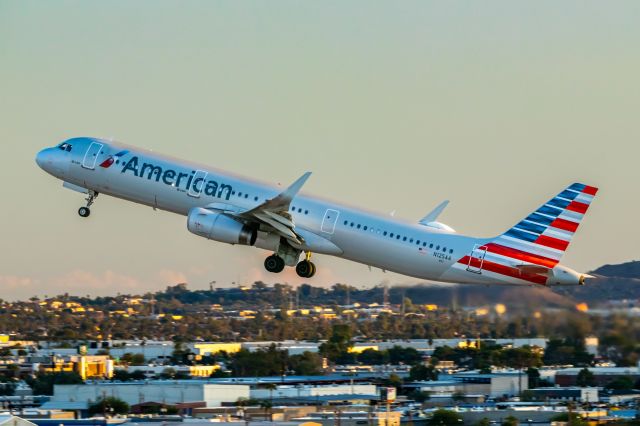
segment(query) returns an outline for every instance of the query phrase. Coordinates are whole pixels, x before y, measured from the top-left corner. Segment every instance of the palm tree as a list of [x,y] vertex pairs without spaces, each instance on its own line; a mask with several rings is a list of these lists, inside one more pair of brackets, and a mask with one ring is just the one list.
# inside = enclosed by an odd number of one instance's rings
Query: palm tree
[[273,383],[267,383],[264,388],[269,390],[270,399],[269,397],[271,404],[273,401],[273,391],[277,389],[277,385]]
[[268,400],[261,400],[260,403],[260,407],[264,409],[265,413],[265,419],[268,415],[270,423],[271,422],[273,422],[272,414],[271,410],[273,406],[272,402]]

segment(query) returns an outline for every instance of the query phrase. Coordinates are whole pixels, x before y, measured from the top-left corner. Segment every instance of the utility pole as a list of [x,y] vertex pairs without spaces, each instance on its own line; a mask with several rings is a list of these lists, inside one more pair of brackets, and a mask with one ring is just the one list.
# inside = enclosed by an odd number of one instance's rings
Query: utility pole
[[388,284],[385,283],[383,290],[383,304],[384,308],[388,308],[389,306],[389,291]]

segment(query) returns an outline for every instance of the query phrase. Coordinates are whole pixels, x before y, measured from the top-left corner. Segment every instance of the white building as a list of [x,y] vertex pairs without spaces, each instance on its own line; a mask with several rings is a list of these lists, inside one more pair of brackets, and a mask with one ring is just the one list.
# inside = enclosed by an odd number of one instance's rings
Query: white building
[[157,402],[169,404],[204,401],[208,407],[218,407],[224,402],[234,402],[241,398],[250,398],[250,387],[246,385],[217,384],[185,380],[183,381],[165,381],[118,383],[91,383],[83,385],[55,385],[52,401],[81,401],[94,402],[102,397],[115,397],[123,400],[131,405],[146,402]]
[[273,390],[258,388],[251,389],[250,394],[252,399],[289,398],[295,398],[334,395],[377,395],[377,386],[370,384],[355,384],[353,385],[345,384],[339,385],[318,385],[314,386],[302,385],[297,386],[287,385],[282,385]]

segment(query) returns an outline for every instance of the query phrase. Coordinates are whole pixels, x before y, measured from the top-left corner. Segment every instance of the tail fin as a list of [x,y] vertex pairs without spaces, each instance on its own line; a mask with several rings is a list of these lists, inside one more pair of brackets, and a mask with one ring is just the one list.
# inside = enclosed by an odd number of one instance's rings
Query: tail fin
[[491,242],[520,256],[507,256],[530,262],[534,259],[533,263],[552,268],[557,264],[567,248],[582,219],[598,190],[594,187],[579,183],[574,183],[502,235]]

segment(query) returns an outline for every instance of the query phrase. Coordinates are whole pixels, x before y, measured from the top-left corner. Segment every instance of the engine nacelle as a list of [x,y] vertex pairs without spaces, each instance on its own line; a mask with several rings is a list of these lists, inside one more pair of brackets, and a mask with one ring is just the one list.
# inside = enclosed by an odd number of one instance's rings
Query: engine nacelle
[[547,285],[556,286],[561,286],[584,285],[586,278],[591,278],[593,277],[587,274],[582,274],[567,267],[563,265],[556,265],[550,272],[547,281]]
[[222,213],[216,213],[206,209],[196,207],[190,210],[188,215],[187,226],[188,230],[196,235],[217,241],[231,244],[254,245],[257,237],[257,230],[238,221]]

